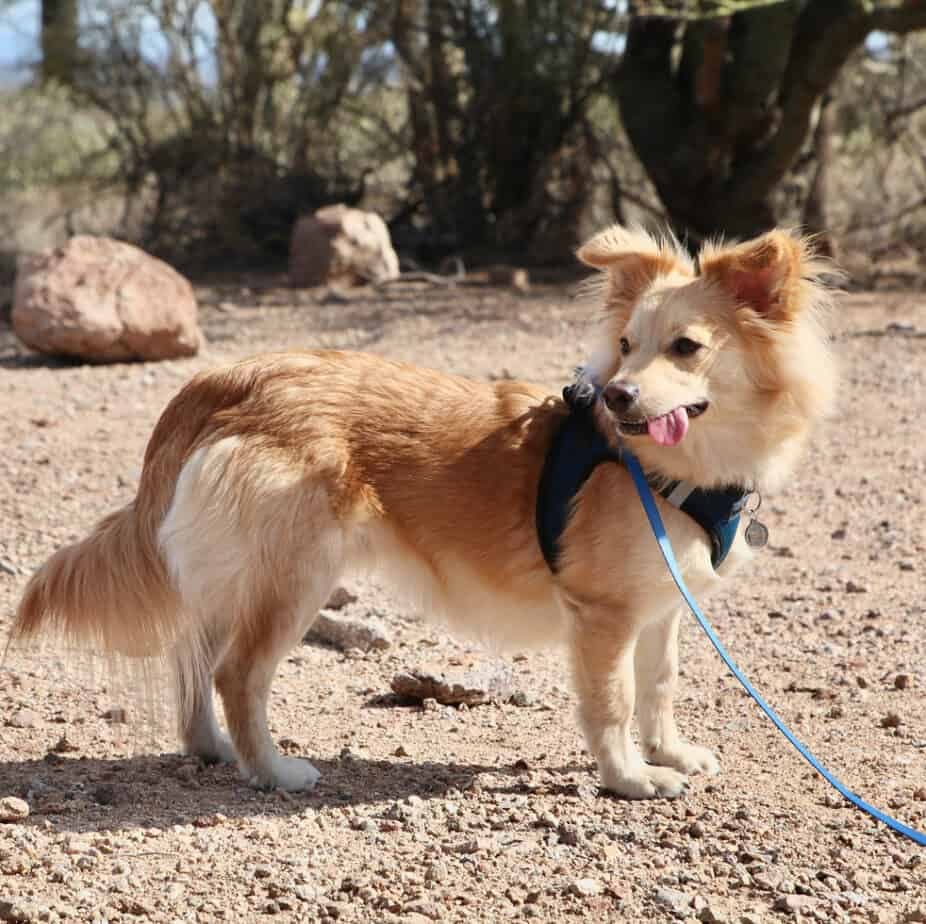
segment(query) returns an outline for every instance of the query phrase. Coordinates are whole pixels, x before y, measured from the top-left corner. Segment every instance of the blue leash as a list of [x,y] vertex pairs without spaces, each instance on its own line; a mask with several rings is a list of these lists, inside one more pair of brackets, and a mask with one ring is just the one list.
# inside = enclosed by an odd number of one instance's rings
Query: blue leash
[[681,575],[669,540],[648,483],[636,457],[625,449],[623,455],[623,461],[633,477],[636,489],[667,566],[678,589],[693,614],[726,665],[747,692],[778,729],[809,764],[848,801],[894,831],[905,836],[921,846],[926,846],[926,834],[905,825],[872,806],[850,791],[824,767],[795,736],[745,677],[724,648],[687,588]]

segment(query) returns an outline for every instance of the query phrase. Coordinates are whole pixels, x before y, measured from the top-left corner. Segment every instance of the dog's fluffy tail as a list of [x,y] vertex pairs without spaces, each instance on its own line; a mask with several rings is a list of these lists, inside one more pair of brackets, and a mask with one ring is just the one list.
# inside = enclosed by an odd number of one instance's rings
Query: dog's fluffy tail
[[41,634],[55,634],[70,644],[97,649],[109,653],[143,657],[157,654],[175,631],[179,606],[157,547],[156,530],[137,500],[105,518],[85,540],[59,549],[29,581],[15,617],[11,634],[11,642],[30,640]]
[[9,643],[29,641],[40,635],[58,634],[65,642],[110,654],[143,657],[158,655],[185,628],[178,624],[183,615],[180,598],[171,582],[158,542],[158,530],[166,515],[182,465],[198,442],[207,436],[214,413],[239,401],[247,390],[246,376],[228,374],[203,374],[193,379],[169,404],[150,438],[136,500],[102,520],[86,539],[58,550],[29,581],[14,619]]

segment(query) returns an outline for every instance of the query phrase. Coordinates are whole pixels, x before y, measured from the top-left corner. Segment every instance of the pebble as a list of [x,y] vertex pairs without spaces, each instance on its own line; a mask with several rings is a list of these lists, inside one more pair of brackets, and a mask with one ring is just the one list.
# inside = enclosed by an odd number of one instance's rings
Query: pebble
[[723,924],[727,919],[724,913],[707,902],[699,911],[697,915],[699,921],[704,922],[704,924]]
[[458,705],[463,703],[469,706],[483,705],[495,701],[505,701],[512,695],[512,670],[506,665],[495,662],[477,668],[467,669],[445,669],[429,665],[400,672],[392,678],[391,687],[394,693],[401,698],[422,701],[433,699],[444,705]]
[[28,803],[23,799],[13,796],[7,796],[0,799],[0,822],[18,822],[28,817],[30,813],[30,808]]
[[386,650],[392,647],[392,639],[381,620],[370,613],[362,620],[330,615],[321,611],[305,637],[306,642],[319,641],[346,652],[356,650],[363,653]]
[[346,606],[357,601],[357,595],[349,591],[343,587],[338,587],[332,593],[323,609],[336,610],[341,610]]
[[906,690],[910,685],[911,678],[908,674],[900,673],[894,679],[894,687],[898,690]]
[[591,878],[581,878],[575,880],[570,883],[568,891],[572,894],[581,897],[590,897],[600,895],[603,891],[603,886],[598,880]]
[[0,571],[11,576],[16,576],[19,572],[19,570],[13,563],[6,559],[0,557]]
[[775,901],[772,909],[790,915],[794,915],[808,911],[817,903],[816,899],[810,896],[795,894],[779,896]]
[[898,727],[902,724],[902,720],[898,714],[894,712],[888,712],[880,721],[880,726],[883,728],[894,728]]
[[680,914],[686,913],[690,910],[692,902],[692,896],[680,891],[666,887],[661,887],[656,889],[653,897],[656,903],[660,905],[668,908],[674,913]]
[[24,905],[15,900],[4,899],[0,899],[0,921],[9,922],[15,922],[15,924],[27,924],[38,919]]
[[37,713],[32,710],[23,707],[13,714],[7,721],[7,725],[16,728],[28,729],[35,728],[39,725],[40,719]]

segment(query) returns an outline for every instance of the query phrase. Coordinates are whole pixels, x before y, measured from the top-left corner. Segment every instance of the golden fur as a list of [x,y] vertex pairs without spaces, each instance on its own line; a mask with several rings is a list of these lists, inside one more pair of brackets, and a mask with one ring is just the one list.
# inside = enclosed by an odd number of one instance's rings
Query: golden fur
[[[297,790],[313,785],[318,775],[309,762],[279,756],[267,730],[266,701],[277,662],[300,639],[346,568],[378,567],[464,630],[510,644],[565,642],[571,650],[581,722],[606,788],[630,798],[678,795],[689,772],[718,770],[715,755],[680,738],[673,719],[679,603],[625,469],[601,465],[583,487],[562,540],[561,568],[553,575],[543,559],[535,532],[535,498],[545,453],[566,408],[542,388],[522,383],[483,384],[361,354],[325,351],[262,356],[195,377],[171,402],[151,436],[137,498],[83,541],[56,553],[27,586],[12,632],[17,640],[55,629],[68,638],[132,656],[169,652],[177,676],[180,732],[185,748],[208,759],[235,760],[254,784]],[[698,272],[676,244],[615,226],[583,246],[578,256],[603,272],[604,338],[584,373],[599,384],[632,382],[640,389],[639,415],[645,420],[704,399],[710,404],[678,446],[661,446],[645,435],[625,437],[648,469],[705,486],[733,483],[764,487],[780,481],[830,402],[836,375],[819,315],[827,300],[806,240],[778,231],[735,247],[705,247]],[[679,510],[661,505],[685,577],[699,597],[717,582],[704,532]],[[666,345],[683,335],[703,345],[695,356],[674,356]],[[211,702],[213,680],[223,702],[230,738],[218,729]],[[600,402],[595,417],[605,433],[616,434],[615,416]],[[719,574],[729,573],[746,555],[739,539]],[[630,737],[630,725],[636,710],[645,761]]]

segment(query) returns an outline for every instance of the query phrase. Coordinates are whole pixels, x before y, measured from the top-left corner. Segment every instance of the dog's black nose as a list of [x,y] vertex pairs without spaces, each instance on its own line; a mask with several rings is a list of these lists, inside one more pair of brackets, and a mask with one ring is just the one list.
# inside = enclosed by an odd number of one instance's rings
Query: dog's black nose
[[640,389],[636,384],[611,382],[603,389],[602,398],[609,409],[616,414],[625,413],[639,399]]

